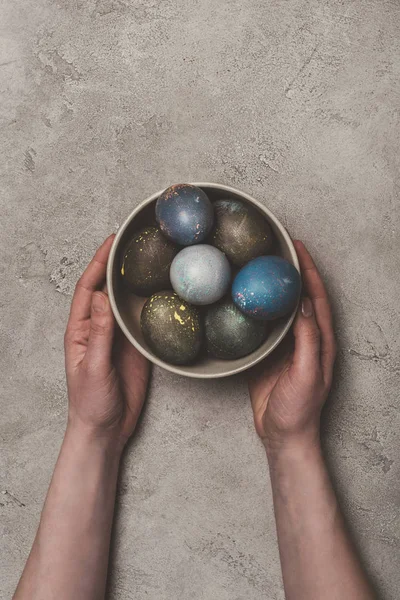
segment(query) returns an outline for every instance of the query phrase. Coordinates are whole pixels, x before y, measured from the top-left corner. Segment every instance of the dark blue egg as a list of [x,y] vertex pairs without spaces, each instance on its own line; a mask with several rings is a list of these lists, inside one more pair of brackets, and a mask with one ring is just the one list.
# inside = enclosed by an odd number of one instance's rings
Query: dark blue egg
[[237,307],[244,313],[256,319],[269,320],[281,317],[291,312],[296,306],[300,295],[301,285],[301,280],[299,272],[289,261],[277,256],[261,256],[251,261],[241,269],[235,278],[232,287],[232,298]]
[[176,184],[166,189],[159,197],[156,204],[156,219],[164,235],[169,239],[183,246],[187,246],[199,243],[205,239],[211,231],[213,224],[214,214],[212,204],[203,190],[195,186],[187,184]]

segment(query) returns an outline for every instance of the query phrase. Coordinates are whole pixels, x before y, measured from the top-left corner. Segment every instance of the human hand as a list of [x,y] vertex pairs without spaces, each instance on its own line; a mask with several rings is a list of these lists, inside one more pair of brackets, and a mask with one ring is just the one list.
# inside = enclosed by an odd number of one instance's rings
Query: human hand
[[121,449],[134,430],[145,399],[149,376],[149,362],[130,343],[120,331],[115,331],[115,323],[107,293],[101,291],[105,286],[107,260],[114,237],[112,234],[102,245],[77,283],[71,307],[69,319],[65,335],[65,351],[66,371],[69,401],[69,411],[68,426],[108,440]]
[[268,451],[294,441],[305,440],[313,444],[319,437],[320,414],[331,385],[333,368],[336,352],[336,344],[333,330],[331,310],[326,290],[316,267],[309,253],[301,241],[294,241],[299,260],[303,282],[303,299],[294,323],[294,351],[288,352],[274,361],[272,357],[267,358],[250,373],[249,388],[256,430]]

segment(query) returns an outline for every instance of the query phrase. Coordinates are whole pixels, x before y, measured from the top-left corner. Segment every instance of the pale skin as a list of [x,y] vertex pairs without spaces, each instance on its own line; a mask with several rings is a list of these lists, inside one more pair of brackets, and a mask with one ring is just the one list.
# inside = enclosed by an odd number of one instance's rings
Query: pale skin
[[[107,259],[113,239],[112,235],[101,246],[76,287],[65,337],[66,370],[69,402],[68,424],[31,552],[14,596],[14,600],[100,600],[105,594],[109,549],[118,471],[124,446],[135,429],[146,395],[150,370],[148,362],[117,332],[107,294],[104,290]],[[249,375],[249,388],[256,430],[264,445],[269,464],[284,586],[287,600],[371,600],[374,596],[351,543],[324,463],[319,440],[320,414],[330,388],[336,349],[329,303],[325,288],[311,257],[301,242],[296,242],[306,296],[303,300],[294,325],[295,346],[293,351],[277,360],[268,359]]]

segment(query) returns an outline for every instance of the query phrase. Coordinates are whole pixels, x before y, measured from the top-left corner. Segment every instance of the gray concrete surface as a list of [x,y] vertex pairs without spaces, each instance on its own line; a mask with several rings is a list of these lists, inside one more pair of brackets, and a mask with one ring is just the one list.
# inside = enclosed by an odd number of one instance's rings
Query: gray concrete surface
[[[259,198],[281,218],[291,233],[307,242],[326,278],[334,303],[340,350],[335,385],[325,417],[324,443],[342,505],[365,561],[383,599],[395,600],[399,593],[399,335],[400,53],[400,6],[397,0],[234,0],[185,2],[176,0],[5,0],[0,4],[1,152],[1,438],[0,507],[1,529],[0,598],[10,598],[31,545],[64,429],[66,408],[62,339],[74,282],[99,242],[122,221],[136,203],[159,188],[178,181],[206,180],[235,185]],[[283,595],[266,461],[254,432],[244,378],[213,382],[188,381],[157,369],[141,429],[126,458],[120,484],[109,597],[113,599],[283,600]]]

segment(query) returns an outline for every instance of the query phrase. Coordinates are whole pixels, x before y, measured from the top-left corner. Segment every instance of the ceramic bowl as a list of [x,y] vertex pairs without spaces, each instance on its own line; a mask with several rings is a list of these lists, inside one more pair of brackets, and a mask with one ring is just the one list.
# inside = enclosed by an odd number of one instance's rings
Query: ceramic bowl
[[[287,317],[271,322],[271,330],[266,340],[257,350],[246,356],[235,360],[222,360],[204,356],[191,365],[179,366],[167,363],[155,356],[144,340],[140,326],[140,313],[146,299],[134,295],[128,292],[122,283],[120,274],[121,254],[126,244],[136,231],[154,221],[156,201],[163,189],[142,202],[132,211],[118,231],[110,252],[107,269],[107,288],[113,312],[120,327],[127,338],[142,354],[155,364],[176,374],[196,378],[220,378],[236,374],[250,368],[270,354],[285,337],[294,319],[297,307]],[[276,239],[275,248],[271,251],[289,260],[299,271],[299,265],[296,252],[289,235],[276,216],[261,203],[247,194],[231,187],[212,183],[193,183],[205,191],[212,202],[224,198],[233,198],[250,204],[255,207],[270,224]]]

